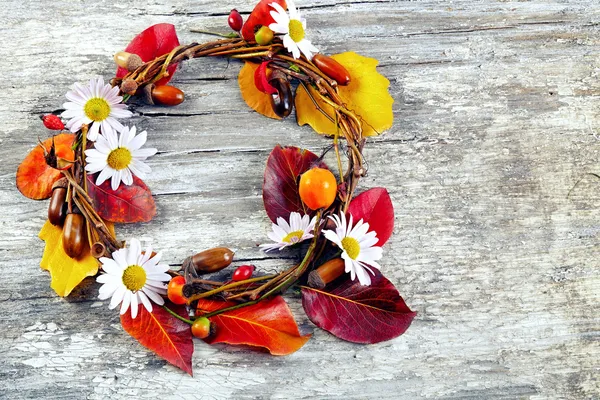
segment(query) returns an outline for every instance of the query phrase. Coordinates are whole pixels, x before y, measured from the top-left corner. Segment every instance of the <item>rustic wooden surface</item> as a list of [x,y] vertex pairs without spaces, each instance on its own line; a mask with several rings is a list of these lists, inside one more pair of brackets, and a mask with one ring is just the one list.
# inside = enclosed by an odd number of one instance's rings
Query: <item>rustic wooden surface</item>
[[[161,397],[178,399],[389,398],[472,398],[599,399],[600,182],[586,173],[599,173],[600,7],[596,0],[478,1],[309,1],[300,4],[307,16],[311,40],[327,54],[351,50],[380,59],[380,71],[390,79],[396,122],[390,131],[368,143],[369,174],[360,187],[384,186],[390,191],[396,211],[395,234],[385,248],[384,271],[419,315],[404,337],[367,347],[343,342],[314,327],[303,314],[297,295],[288,297],[303,332],[314,332],[308,344],[292,356],[277,357],[232,347],[196,345],[193,378],[166,364],[121,331],[118,314],[96,299],[98,286],[89,280],[70,298],[59,299],[49,287],[49,275],[38,267],[44,245],[37,237],[48,203],[29,201],[17,192],[14,181],[17,165],[40,137],[47,135],[37,116],[61,107],[70,84],[101,74],[108,80],[113,72],[112,54],[122,49],[137,32],[158,21],[176,24],[182,43],[211,39],[189,29],[225,30],[229,8],[249,12],[254,2],[179,1],[66,1],[39,2],[6,0],[0,17],[2,86],[0,90],[0,275],[0,398],[104,399]],[[117,228],[120,238],[138,237],[165,251],[165,260],[174,265],[193,252],[216,245],[229,245],[265,272],[285,267],[297,253],[286,251],[284,260],[264,256],[255,246],[266,239],[269,223],[261,204],[262,173],[268,152],[277,143],[303,146],[318,152],[329,142],[289,119],[278,123],[251,112],[240,98],[236,78],[240,63],[221,60],[200,60],[185,64],[174,82],[187,93],[186,102],[177,108],[138,107],[132,122],[149,131],[149,144],[161,151],[149,162],[154,171],[147,182],[157,197],[158,217],[150,223]]]

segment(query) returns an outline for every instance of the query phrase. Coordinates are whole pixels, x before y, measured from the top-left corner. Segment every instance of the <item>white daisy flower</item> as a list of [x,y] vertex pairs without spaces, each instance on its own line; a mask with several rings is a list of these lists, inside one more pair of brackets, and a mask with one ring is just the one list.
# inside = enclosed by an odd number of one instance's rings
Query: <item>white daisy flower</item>
[[351,215],[347,224],[345,215],[342,213],[341,218],[336,215],[328,217],[335,221],[337,227],[335,231],[329,230],[323,231],[324,236],[329,240],[335,243],[339,248],[343,250],[341,257],[345,262],[345,272],[350,272],[352,281],[357,275],[361,285],[366,286],[371,285],[371,279],[367,271],[374,275],[372,268],[380,269],[381,267],[376,261],[382,258],[382,248],[373,245],[379,241],[374,231],[368,232],[369,228],[369,223],[363,223],[362,219],[353,227],[353,220]]
[[112,87],[108,84],[105,85],[102,77],[90,80],[89,85],[85,86],[75,83],[72,91],[67,92],[66,96],[69,101],[62,105],[66,110],[60,115],[64,118],[70,118],[65,126],[72,132],[77,132],[85,124],[92,124],[87,134],[87,138],[91,141],[97,140],[100,128],[104,134],[114,130],[119,131],[124,128],[115,118],[128,118],[133,115],[127,108],[126,104],[121,104],[122,97],[118,96],[119,90],[119,86]]
[[109,308],[113,309],[121,303],[120,314],[124,314],[130,307],[133,320],[138,315],[138,307],[140,303],[151,313],[153,308],[151,301],[159,305],[164,305],[164,299],[160,296],[167,294],[167,286],[163,281],[169,281],[172,277],[165,272],[170,268],[165,264],[159,264],[161,257],[160,252],[152,257],[152,249],[149,245],[144,254],[138,239],[131,239],[129,248],[122,248],[112,253],[112,258],[103,257],[98,260],[102,263],[102,268],[105,273],[97,277],[97,282],[104,284],[99,288],[99,299],[104,300],[111,298]]
[[100,185],[109,178],[111,178],[111,188],[116,191],[119,186],[121,181],[127,185],[131,185],[133,181],[132,173],[142,179],[152,170],[142,161],[156,153],[158,149],[152,148],[141,149],[147,139],[147,133],[145,130],[136,136],[136,126],[129,128],[124,126],[119,136],[114,131],[110,131],[98,136],[98,138],[94,144],[94,149],[89,149],[85,151],[86,157],[86,164],[85,168],[87,172],[92,173],[100,172],[96,180],[96,185]]
[[277,217],[277,224],[272,224],[273,232],[268,233],[268,237],[276,243],[274,243],[261,245],[262,250],[266,252],[273,250],[280,250],[314,237],[312,233],[317,219],[314,216],[311,221],[308,215],[301,217],[298,212],[292,212],[289,219],[289,223],[281,217]]
[[295,6],[293,0],[286,0],[289,16],[280,5],[274,2],[269,5],[276,11],[271,11],[270,14],[276,22],[269,25],[269,29],[278,34],[284,34],[283,44],[289,52],[290,51],[295,59],[300,58],[301,51],[310,61],[315,53],[319,50],[305,38],[306,20],[301,17],[298,10]]

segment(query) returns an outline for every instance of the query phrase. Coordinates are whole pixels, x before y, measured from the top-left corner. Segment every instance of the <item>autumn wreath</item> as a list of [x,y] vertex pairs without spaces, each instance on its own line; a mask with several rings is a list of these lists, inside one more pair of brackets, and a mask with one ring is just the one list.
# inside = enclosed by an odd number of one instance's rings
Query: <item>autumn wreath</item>
[[[379,272],[382,247],[392,234],[394,217],[391,199],[384,188],[373,188],[355,196],[358,181],[366,172],[363,150],[367,137],[377,135],[392,126],[392,99],[388,92],[389,81],[376,71],[377,61],[351,52],[325,57],[306,37],[306,23],[291,0],[261,0],[244,23],[241,15],[233,9],[227,21],[234,32],[210,43],[181,45],[171,24],[157,24],[137,35],[125,50],[114,55],[119,70],[109,83],[98,77],[83,85],[76,83],[67,94],[62,113],[42,116],[45,127],[58,132],[33,149],[17,169],[17,188],[30,199],[50,199],[48,219],[38,236],[46,243],[40,266],[51,273],[51,286],[59,296],[67,296],[85,277],[97,275],[100,300],[110,300],[110,309],[120,306],[122,326],[131,336],[169,362],[192,374],[193,335],[209,343],[243,344],[264,348],[276,355],[287,355],[302,347],[310,335],[301,335],[282,294],[295,284],[301,289],[303,307],[311,321],[339,338],[357,343],[375,343],[397,337],[406,331],[415,315],[407,306],[394,286]],[[142,178],[152,171],[144,161],[158,150],[144,147],[147,134],[119,122],[133,115],[126,103],[132,100],[174,107],[185,99],[182,91],[168,84],[182,61],[201,57],[224,57],[244,60],[238,79],[243,99],[256,111],[275,120],[287,117],[295,106],[298,125],[306,124],[332,140],[321,156],[297,147],[275,147],[267,160],[264,175],[263,196],[266,213],[273,223],[268,244],[261,245],[261,251],[274,252],[303,242],[303,258],[291,268],[271,275],[257,274],[253,265],[240,265],[223,281],[202,275],[223,270],[235,261],[233,252],[224,247],[205,250],[182,261],[180,270],[172,271],[150,247],[143,249],[135,237],[126,243],[117,239],[113,224],[148,222],[156,215],[156,204]],[[331,150],[337,165],[330,170],[322,158]]]

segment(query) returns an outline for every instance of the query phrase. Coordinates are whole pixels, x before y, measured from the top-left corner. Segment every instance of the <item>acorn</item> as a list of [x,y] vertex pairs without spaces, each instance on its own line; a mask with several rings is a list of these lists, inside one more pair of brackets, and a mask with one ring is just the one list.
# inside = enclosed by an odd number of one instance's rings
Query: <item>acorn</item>
[[86,241],[85,219],[83,215],[79,213],[74,212],[67,214],[65,220],[63,228],[62,237],[63,247],[66,254],[70,257],[76,259],[80,258],[84,252]]
[[276,115],[282,118],[289,116],[292,110],[294,98],[290,83],[285,74],[279,71],[274,71],[269,79],[269,83],[277,92],[270,95],[270,97],[272,108]]
[[312,61],[322,72],[330,78],[335,80],[338,84],[344,86],[349,84],[351,80],[350,74],[348,72],[342,65],[332,58],[319,53],[318,53],[313,56]]
[[339,257],[334,259],[330,260],[320,266],[309,274],[308,281],[308,286],[318,289],[323,289],[326,285],[330,283],[339,277],[344,273],[345,269],[345,261]]
[[159,86],[152,86],[151,92],[152,102],[167,106],[174,106],[180,104],[184,101],[184,92],[177,88],[173,86],[167,85],[163,85]]
[[62,226],[66,216],[66,206],[67,184],[68,184],[67,179],[63,177],[55,182],[52,187],[52,193],[48,209],[48,218],[51,223],[56,226]]
[[136,54],[130,53],[123,51],[115,53],[114,58],[115,62],[118,66],[126,69],[131,72],[144,65],[144,63],[140,56]]
[[185,259],[183,263],[184,267],[191,264],[198,275],[216,272],[221,270],[230,265],[233,260],[234,252],[227,248],[223,247],[218,247],[203,251]]

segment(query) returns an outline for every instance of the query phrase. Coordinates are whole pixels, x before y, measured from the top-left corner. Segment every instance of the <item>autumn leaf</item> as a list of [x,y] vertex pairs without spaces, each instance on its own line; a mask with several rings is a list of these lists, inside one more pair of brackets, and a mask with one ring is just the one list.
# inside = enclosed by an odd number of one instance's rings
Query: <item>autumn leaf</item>
[[[393,122],[392,104],[394,100],[388,92],[389,80],[377,72],[376,67],[379,63],[376,59],[365,57],[353,52],[347,52],[331,56],[347,69],[351,77],[350,83],[346,86],[338,86],[339,93],[347,108],[355,113],[362,121],[364,137],[377,135],[390,128]],[[336,133],[336,126],[316,108],[303,86],[298,86],[295,101],[297,121],[300,126],[308,124],[318,133],[332,135]],[[335,121],[334,109],[321,100],[317,96],[313,96],[315,100],[324,111]]]
[[255,31],[261,26],[269,26],[270,24],[275,22],[273,18],[269,13],[274,10],[270,5],[272,3],[277,3],[285,9],[287,8],[285,0],[261,0],[255,7],[244,24],[241,31],[242,37],[247,41],[255,41]]
[[[192,375],[192,355],[194,349],[190,325],[178,319],[166,311],[163,307],[153,304],[152,312],[148,312],[143,305],[139,305],[138,315],[135,319],[131,319],[131,313],[127,312],[121,315],[121,323],[124,329],[128,333],[145,347],[154,352],[159,356],[173,365]],[[189,318],[185,306],[175,305],[167,302],[166,307],[185,318]]]
[[255,83],[256,88],[260,91],[267,94],[274,94],[278,91],[269,83],[268,78],[269,72],[268,74],[268,70],[269,60],[261,63],[255,71],[254,77]]
[[370,286],[362,286],[358,281],[344,280],[322,290],[306,287],[302,287],[302,302],[304,309],[311,321],[321,328],[344,340],[356,343],[370,344],[388,340],[399,336],[407,330],[416,314],[409,309],[393,284],[382,275],[376,269]]
[[279,216],[289,221],[290,213],[295,211],[304,214],[313,215],[314,211],[310,210],[305,206],[300,198],[298,187],[298,180],[300,175],[314,166],[323,168],[327,168],[326,164],[319,160],[318,156],[307,150],[296,147],[282,147],[278,145],[272,151],[269,156],[264,174],[263,191],[263,199],[266,212],[270,219],[275,223]]
[[[175,48],[180,45],[174,25],[166,23],[159,23],[146,29],[135,37],[126,48],[125,52],[136,54],[145,62],[149,62],[158,57],[171,52]],[[178,65],[171,65],[167,70],[169,75],[156,82],[156,86],[166,85],[173,76]],[[118,67],[116,74],[118,78],[124,77],[129,71],[122,67]]]
[[47,220],[39,234],[39,238],[45,241],[45,247],[42,259],[40,263],[41,268],[49,271],[51,276],[51,287],[58,295],[63,297],[68,296],[75,287],[88,276],[94,276],[98,271],[98,262],[94,257],[90,255],[89,249],[84,249],[84,256],[78,260],[72,258],[67,255],[64,250],[62,240],[62,228],[53,225]]
[[394,223],[394,213],[393,206],[389,194],[385,188],[377,187],[366,191],[353,198],[349,206],[348,211],[353,217],[354,221],[359,221],[361,218],[365,222],[369,223],[370,231],[375,231],[379,240],[374,246],[383,246],[390,237],[393,231]]
[[97,212],[103,219],[114,222],[125,223],[148,222],[156,215],[156,206],[150,190],[142,180],[134,175],[132,185],[121,184],[117,190],[113,191],[111,187],[110,180],[107,180],[100,185],[95,185],[96,175],[88,175],[88,194],[92,198],[94,207]]
[[[38,200],[49,198],[52,192],[52,185],[62,176],[59,170],[50,167],[46,162],[44,156],[44,149],[38,145],[25,158],[18,167],[16,177],[16,184],[19,191],[25,196],[31,199]],[[74,153],[71,147],[74,139],[74,135],[69,133],[65,133],[54,136],[54,142],[57,156],[69,160],[74,160]],[[49,138],[43,142],[43,145],[48,151],[52,145],[53,138]]]
[[277,119],[282,119],[275,114],[271,105],[270,95],[259,90],[255,83],[255,74],[260,65],[258,64],[246,61],[238,76],[238,82],[243,99],[250,107],[259,113],[270,118]]
[[[298,350],[308,341],[310,335],[301,336],[290,310],[285,301],[280,295],[269,300],[265,300],[253,305],[230,311],[208,318],[216,327],[216,333],[205,340],[208,344],[223,343],[235,345],[247,345],[265,348],[273,355],[288,355]],[[198,303],[197,310],[203,314],[236,304],[221,301],[201,299]]]

